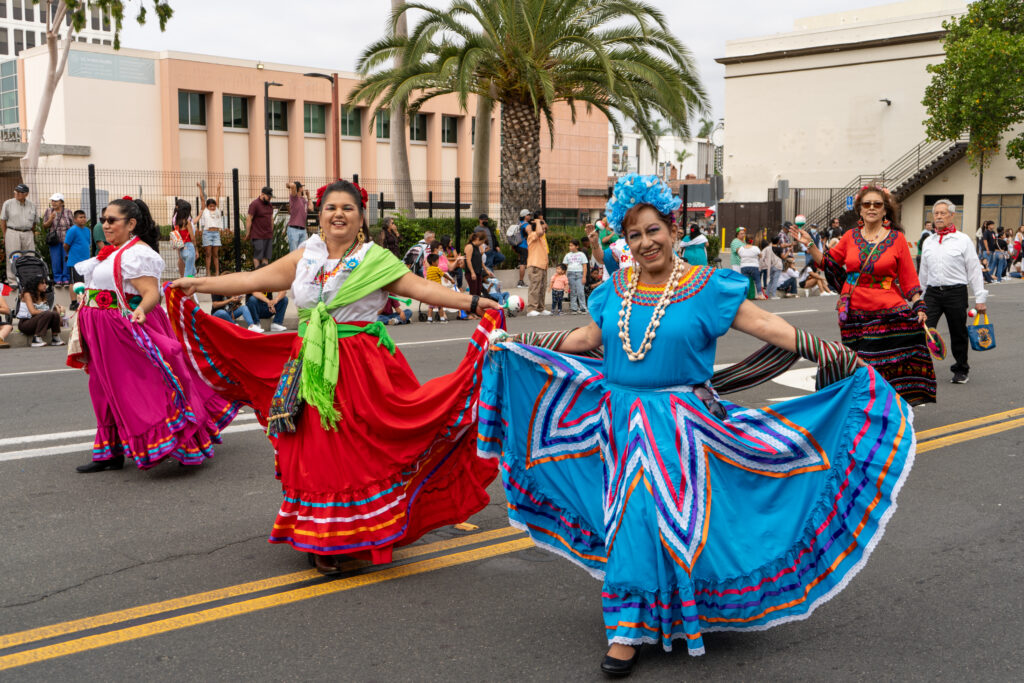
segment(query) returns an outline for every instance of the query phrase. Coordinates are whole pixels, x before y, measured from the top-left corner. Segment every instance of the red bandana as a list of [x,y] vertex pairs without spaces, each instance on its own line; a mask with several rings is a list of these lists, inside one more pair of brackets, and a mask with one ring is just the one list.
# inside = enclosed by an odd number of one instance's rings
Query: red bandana
[[112,254],[117,251],[118,247],[109,244],[100,249],[96,257],[98,260],[102,262]]
[[944,236],[957,232],[955,226],[948,226],[946,227],[937,229],[937,233],[939,237],[939,243],[941,244]]

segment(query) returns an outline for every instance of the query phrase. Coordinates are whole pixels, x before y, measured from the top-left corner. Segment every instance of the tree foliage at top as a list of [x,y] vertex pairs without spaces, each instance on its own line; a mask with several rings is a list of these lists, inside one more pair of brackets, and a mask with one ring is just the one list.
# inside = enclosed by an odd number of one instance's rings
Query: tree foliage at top
[[[99,8],[108,13],[113,20],[114,28],[113,46],[115,50],[120,48],[120,33],[122,29],[125,16],[125,0],[91,0],[91,5]],[[62,0],[74,31],[78,32],[86,28],[89,17],[89,4],[84,0]],[[173,10],[167,0],[150,0],[153,11],[157,18],[161,31],[165,30],[166,24],[173,14]],[[32,0],[34,4],[40,4],[40,11],[45,11],[48,5],[52,15],[59,11],[60,0]],[[135,19],[139,25],[144,25],[148,17],[148,9],[146,0],[140,0]],[[63,18],[54,23],[58,26]]]
[[[469,94],[480,94],[502,103],[528,104],[553,127],[552,105],[567,101],[575,117],[577,103],[598,109],[609,119],[619,139],[622,127],[613,108],[635,123],[651,149],[657,147],[654,122],[660,117],[680,136],[689,137],[689,118],[707,107],[707,99],[690,52],[669,30],[662,12],[646,2],[629,0],[455,0],[444,10],[412,1],[394,11],[392,22],[408,10],[420,10],[426,14],[406,40],[392,34],[366,48],[357,65],[359,73],[367,77],[349,98],[353,102],[376,103],[383,108],[414,96],[413,109],[434,96],[455,93],[464,109]],[[387,68],[398,53],[402,55],[401,68]]]
[[[962,17],[948,19],[942,26],[948,31],[944,39],[945,61],[927,67],[932,76],[923,101],[929,117],[925,122],[929,138],[954,140],[966,133],[970,135],[968,157],[972,166],[977,167],[998,154],[1003,136],[1024,120],[1024,0],[975,0]],[[1005,154],[1024,169],[1024,133],[1008,141]]]

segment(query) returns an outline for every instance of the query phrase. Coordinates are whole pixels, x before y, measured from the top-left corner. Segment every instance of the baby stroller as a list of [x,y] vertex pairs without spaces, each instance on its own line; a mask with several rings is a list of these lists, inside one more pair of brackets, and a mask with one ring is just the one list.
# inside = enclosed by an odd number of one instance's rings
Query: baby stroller
[[19,300],[29,281],[37,277],[42,277],[47,284],[46,297],[46,302],[52,309],[54,302],[54,284],[47,264],[34,250],[12,252],[11,259],[14,265],[15,277],[19,291]]

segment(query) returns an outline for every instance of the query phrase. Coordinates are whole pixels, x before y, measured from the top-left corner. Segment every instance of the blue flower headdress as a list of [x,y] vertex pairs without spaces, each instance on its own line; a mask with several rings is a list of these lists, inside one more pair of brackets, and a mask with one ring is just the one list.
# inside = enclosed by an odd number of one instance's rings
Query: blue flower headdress
[[649,204],[662,214],[671,214],[681,205],[681,201],[659,177],[652,175],[629,174],[619,179],[614,186],[613,193],[606,205],[606,218],[611,229],[621,234],[623,220],[627,211],[637,204]]

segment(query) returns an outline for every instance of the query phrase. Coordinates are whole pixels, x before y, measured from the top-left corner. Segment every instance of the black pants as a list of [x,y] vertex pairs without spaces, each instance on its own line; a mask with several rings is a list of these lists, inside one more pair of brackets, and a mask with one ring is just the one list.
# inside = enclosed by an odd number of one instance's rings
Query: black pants
[[969,374],[967,320],[968,300],[967,285],[954,285],[950,286],[928,286],[924,298],[927,308],[927,325],[934,328],[944,314],[949,330],[949,344],[955,361],[951,369],[955,373]]
[[55,310],[49,310],[44,312],[38,313],[27,319],[21,319],[19,322],[19,330],[23,335],[31,337],[41,336],[48,328],[56,338],[60,333],[61,325],[61,316]]

